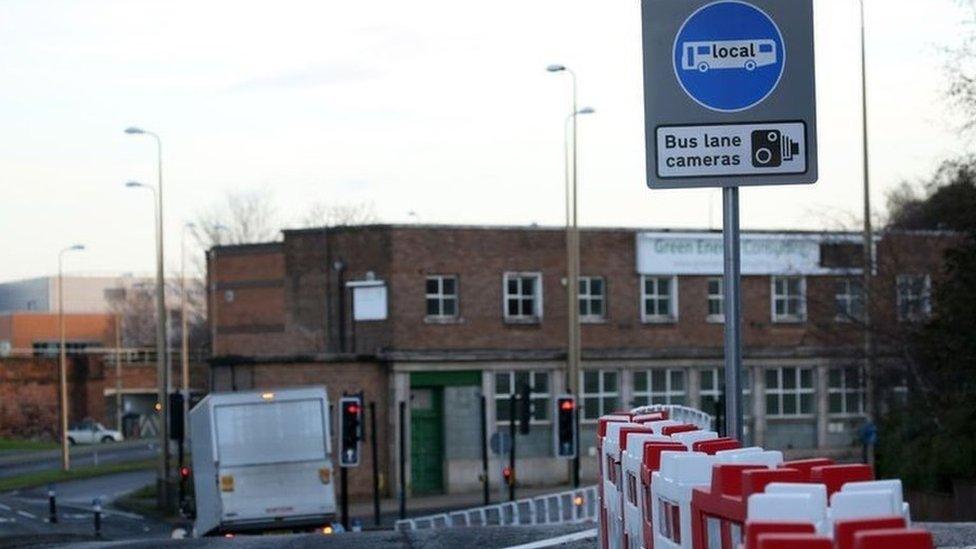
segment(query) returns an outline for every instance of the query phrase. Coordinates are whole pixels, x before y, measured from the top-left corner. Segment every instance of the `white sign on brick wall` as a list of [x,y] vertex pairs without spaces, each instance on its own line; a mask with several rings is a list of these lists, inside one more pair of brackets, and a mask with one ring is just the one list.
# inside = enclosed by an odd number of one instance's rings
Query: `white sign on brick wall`
[[[743,275],[782,275],[787,274],[808,275],[844,273],[850,270],[821,266],[821,244],[848,242],[855,244],[860,242],[858,235],[835,235],[775,233],[764,234],[755,233],[741,235],[741,266]],[[721,275],[723,271],[723,248],[722,235],[718,233],[649,232],[636,234],[636,271],[643,275]]]

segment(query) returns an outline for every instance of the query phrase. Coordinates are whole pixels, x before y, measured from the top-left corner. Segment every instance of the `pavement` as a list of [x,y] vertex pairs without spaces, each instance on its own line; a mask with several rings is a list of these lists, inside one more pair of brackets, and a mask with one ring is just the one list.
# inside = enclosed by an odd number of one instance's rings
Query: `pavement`
[[[68,450],[72,465],[93,465],[97,463],[116,463],[152,459],[158,455],[158,446],[154,441],[140,440],[124,441],[123,442],[73,446]],[[8,451],[0,455],[0,478],[6,478],[60,467],[61,454],[59,449],[36,451]]]

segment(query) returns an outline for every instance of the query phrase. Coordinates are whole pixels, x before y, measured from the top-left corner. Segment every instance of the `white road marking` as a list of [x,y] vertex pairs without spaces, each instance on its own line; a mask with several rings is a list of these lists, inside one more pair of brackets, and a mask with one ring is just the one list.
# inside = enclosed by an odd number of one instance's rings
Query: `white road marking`
[[21,510],[17,510],[17,514],[23,517],[30,519],[37,519],[37,516],[29,512]]
[[0,510],[9,511],[13,510],[8,506],[4,504],[0,503]]
[[0,518],[0,524],[7,523],[12,523],[17,522],[17,518]]
[[145,517],[138,514],[121,511],[112,509],[114,510],[107,510],[103,511],[103,516],[115,515],[135,520],[145,520]]
[[508,547],[507,549],[537,549],[555,546],[571,542],[589,539],[597,537],[597,529],[587,530],[553,538],[538,541],[520,545]]

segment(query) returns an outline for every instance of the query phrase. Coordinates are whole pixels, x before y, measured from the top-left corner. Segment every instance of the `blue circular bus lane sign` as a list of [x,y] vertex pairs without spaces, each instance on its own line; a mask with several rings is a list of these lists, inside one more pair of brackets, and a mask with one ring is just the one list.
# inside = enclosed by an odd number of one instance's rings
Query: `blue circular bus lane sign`
[[692,99],[703,107],[720,112],[736,112],[749,109],[761,102],[774,91],[783,74],[786,53],[781,32],[771,17],[755,6],[736,0],[723,0],[702,7],[689,16],[680,29],[674,41],[674,72],[681,86]]
[[651,188],[730,187],[761,185],[812,184],[818,179],[813,0],[641,0],[647,185]]

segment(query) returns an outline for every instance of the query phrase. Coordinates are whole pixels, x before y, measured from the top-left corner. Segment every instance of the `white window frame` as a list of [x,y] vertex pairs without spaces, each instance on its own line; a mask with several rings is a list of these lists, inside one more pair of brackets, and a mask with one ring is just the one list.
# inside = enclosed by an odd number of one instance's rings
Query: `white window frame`
[[[543,315],[543,281],[541,272],[505,272],[503,276],[503,285],[502,300],[503,316],[505,321],[511,323],[537,323],[541,322]],[[533,299],[533,314],[529,315],[510,315],[508,311],[508,304],[510,299],[523,299],[522,293],[517,295],[509,294],[508,283],[513,278],[519,279],[519,291],[521,292],[522,286],[521,279],[530,278],[535,279]]]
[[[635,407],[654,404],[673,404],[688,405],[688,370],[684,368],[658,368],[656,369],[643,369],[631,371],[633,392],[633,402]],[[664,387],[656,387],[653,382],[654,372],[664,372]],[[637,378],[640,374],[646,376],[646,389],[642,391],[637,390]],[[679,390],[674,388],[673,375],[681,375],[683,388]],[[647,401],[643,403],[637,402],[639,397]],[[655,399],[663,399],[663,401],[655,402]]]
[[[425,318],[429,320],[451,320],[456,319],[460,316],[459,305],[459,277],[456,275],[427,275],[425,279]],[[439,314],[427,314],[427,305],[430,300],[436,300],[438,303]],[[444,303],[448,300],[454,300],[454,314],[444,314]],[[449,294],[444,292],[444,280],[453,280],[454,284],[454,294]],[[427,290],[427,284],[432,280],[436,280],[438,287],[437,293],[429,293]]]
[[[706,368],[699,370],[699,409],[704,409],[702,402],[703,397],[712,397],[715,401],[717,405],[721,397],[725,382],[724,377],[724,367],[715,367],[713,368]],[[752,416],[751,402],[752,390],[752,380],[751,369],[746,368],[743,372],[741,380],[743,393],[743,417],[748,418]],[[705,389],[703,379],[707,376],[713,377],[713,389]]]
[[[827,384],[828,388],[828,397],[827,406],[829,415],[835,417],[862,417],[865,413],[865,403],[866,395],[864,373],[860,367],[854,366],[840,366],[829,368]],[[859,381],[859,386],[851,387],[847,385],[847,370],[856,370]],[[854,394],[858,396],[859,409],[852,411],[848,409],[847,402],[847,398],[849,394]],[[837,394],[841,395],[841,411],[831,411],[830,397]],[[831,372],[840,371],[840,385],[835,385],[831,383]]]
[[[835,322],[850,322],[856,320],[862,320],[865,304],[862,281],[852,277],[847,277],[836,280],[835,293],[835,309],[840,309],[841,302],[843,305],[843,312],[837,310],[835,318]],[[853,304],[860,300],[861,314],[859,315],[855,314]],[[836,291],[837,287],[843,285],[843,292]],[[860,292],[851,290],[855,287],[860,287]]]
[[[580,371],[580,400],[579,405],[583,408],[580,414],[580,423],[593,423],[597,422],[599,417],[610,413],[621,407],[621,387],[622,381],[621,377],[623,372],[612,369],[588,369]],[[588,372],[598,374],[598,392],[594,393],[586,392],[585,377]],[[598,412],[594,418],[587,418],[587,411],[585,405],[586,399],[595,398],[599,401],[599,408]],[[612,391],[608,391],[606,387],[605,378],[608,373],[616,374],[616,390]],[[616,399],[617,405],[614,409],[607,410],[606,401],[612,398]]]
[[[501,370],[492,372],[493,376],[495,405],[495,425],[509,425],[510,420],[503,420],[498,418],[500,406],[507,410],[510,405],[511,394],[519,395],[519,388],[515,386],[516,374],[528,372],[532,389],[530,393],[530,401],[545,399],[546,402],[542,405],[541,413],[545,414],[545,419],[537,419],[535,412],[541,411],[534,407],[531,415],[530,424],[549,424],[552,420],[552,413],[550,409],[552,405],[551,395],[553,378],[553,373],[547,370]],[[507,375],[509,379],[509,393],[499,393],[498,376]],[[536,376],[541,374],[547,376],[547,392],[536,392],[537,383]]]
[[[806,366],[783,366],[764,369],[764,377],[771,371],[777,371],[778,387],[770,387],[767,378],[764,397],[767,418],[804,418],[815,417],[817,412],[816,391],[817,382],[816,377],[817,373],[814,368]],[[768,409],[768,395],[779,395],[779,410],[772,412]],[[788,414],[783,412],[784,407],[783,402],[787,397],[795,400],[796,412]],[[795,385],[791,389],[784,388],[784,381],[786,370],[793,370]],[[810,371],[811,386],[805,388],[801,386],[802,374],[805,370]],[[802,412],[802,398],[805,394],[810,396],[811,412]]]
[[[806,277],[797,275],[784,275],[780,276],[772,276],[770,279],[771,301],[770,299],[771,313],[771,320],[775,323],[802,323],[806,321],[807,312],[806,301]],[[795,315],[791,314],[778,315],[776,311],[776,305],[778,301],[783,300],[787,301],[794,299],[788,293],[783,295],[777,294],[776,287],[776,283],[781,280],[786,281],[788,286],[788,280],[799,280],[799,287],[800,291],[799,300],[799,314]]]
[[[915,322],[927,319],[931,313],[931,277],[927,274],[899,274],[896,279],[896,299],[897,315],[900,322]],[[906,314],[903,310],[903,306],[907,300],[919,301],[920,313],[916,314]],[[902,290],[911,290],[911,281],[923,279],[923,294],[916,296]]]
[[[724,312],[724,280],[720,277],[708,277],[706,280],[706,293],[707,297],[706,306],[706,321],[710,323],[724,323],[725,319]],[[717,301],[720,313],[716,314],[711,313],[711,304]],[[718,294],[711,293],[711,285],[714,281],[718,283]]]
[[[607,287],[605,278],[600,276],[580,276],[578,282],[578,301],[581,306],[583,302],[587,302],[588,308],[592,308],[592,303],[598,300],[601,304],[601,314],[597,315],[580,313],[580,322],[597,323],[605,320],[607,312]],[[599,296],[592,293],[592,280],[599,280],[601,284],[602,292]],[[583,285],[584,280],[586,281],[587,293],[583,293]]]
[[[640,307],[641,319],[643,323],[676,323],[678,319],[678,276],[641,275],[640,280],[640,291],[641,299],[639,305]],[[669,280],[669,294],[665,297],[669,297],[669,306],[670,310],[665,314],[647,314],[646,308],[646,304],[649,299],[661,299],[666,295],[657,293],[658,289],[659,283],[655,281],[655,293],[648,295],[646,286],[647,281],[652,279],[657,281],[664,280]]]

